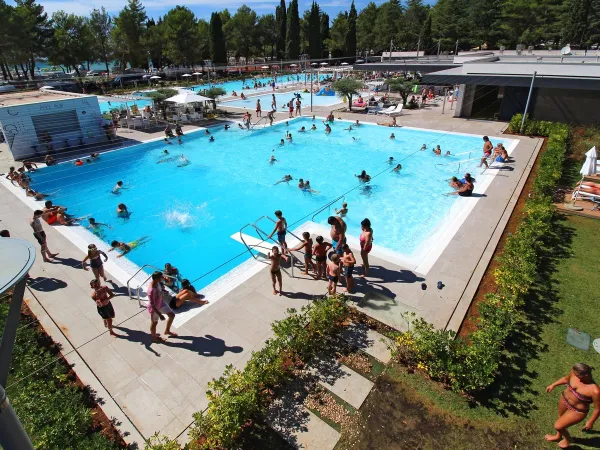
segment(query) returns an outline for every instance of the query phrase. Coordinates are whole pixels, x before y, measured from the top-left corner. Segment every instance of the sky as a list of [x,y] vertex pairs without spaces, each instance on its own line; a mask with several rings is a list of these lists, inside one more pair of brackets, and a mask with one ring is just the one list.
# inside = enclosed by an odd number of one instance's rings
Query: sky
[[[233,14],[243,3],[250,7],[260,15],[275,13],[275,9],[280,0],[197,0],[142,0],[148,16],[156,19],[164,14],[170,9],[178,5],[185,6],[192,10],[198,18],[209,20],[212,12],[227,8]],[[126,5],[126,0],[38,0],[44,7],[46,12],[50,15],[54,12],[61,10],[80,15],[88,15],[92,9],[104,6],[109,13],[115,15]],[[350,0],[320,0],[319,5],[332,19],[341,11],[347,10],[350,5]],[[299,7],[300,15],[311,6],[313,0],[299,0]],[[367,4],[369,0],[355,0],[355,5],[359,11]],[[385,0],[375,0],[375,4],[381,4]],[[425,3],[430,3],[434,0],[425,0]]]

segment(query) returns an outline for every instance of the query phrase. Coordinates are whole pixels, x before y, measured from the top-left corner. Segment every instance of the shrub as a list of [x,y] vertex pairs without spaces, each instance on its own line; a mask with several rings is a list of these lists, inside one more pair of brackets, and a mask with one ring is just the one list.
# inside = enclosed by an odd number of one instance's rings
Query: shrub
[[[527,200],[522,218],[516,231],[507,238],[502,252],[496,259],[498,264],[494,274],[497,289],[496,293],[486,295],[484,300],[478,306],[479,317],[475,321],[476,329],[466,340],[456,336],[452,332],[434,329],[432,325],[421,320],[413,321],[410,331],[396,335],[395,356],[404,362],[420,369],[433,378],[445,382],[455,390],[474,392],[485,388],[493,382],[497,374],[500,358],[506,342],[521,317],[520,310],[528,293],[536,280],[544,238],[551,230],[555,209],[552,202],[552,193],[562,174],[562,169],[570,135],[568,125],[527,119],[525,123],[525,133],[548,136],[546,150],[540,160],[537,174],[532,187],[531,198]],[[509,131],[518,132],[523,115],[516,115],[510,120]]]

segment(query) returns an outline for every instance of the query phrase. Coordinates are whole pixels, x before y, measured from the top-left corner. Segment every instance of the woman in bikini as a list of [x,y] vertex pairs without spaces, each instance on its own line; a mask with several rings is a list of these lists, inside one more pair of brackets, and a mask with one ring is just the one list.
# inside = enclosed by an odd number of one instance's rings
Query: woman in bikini
[[373,231],[371,227],[371,223],[369,219],[365,218],[361,223],[362,232],[359,238],[361,248],[361,252],[360,252],[363,263],[363,273],[359,277],[363,278],[368,275],[369,263],[368,259],[368,255],[372,249],[373,237]]
[[198,294],[196,290],[187,279],[182,280],[182,285],[181,289],[175,296],[170,299],[169,305],[172,310],[176,310],[180,308],[186,301],[192,302],[202,306],[210,302],[203,300],[204,296],[200,294]]
[[83,269],[87,271],[88,269],[86,262],[89,258],[90,263],[89,265],[92,269],[95,279],[99,281],[100,277],[102,277],[106,283],[107,279],[104,270],[102,258],[103,255],[105,263],[108,259],[108,257],[103,251],[96,248],[95,244],[88,244],[88,253],[82,262]]
[[592,367],[582,363],[576,363],[570,372],[567,376],[561,378],[546,388],[546,392],[549,393],[557,386],[566,384],[567,388],[562,393],[558,405],[558,418],[554,425],[557,434],[548,434],[544,436],[546,440],[552,442],[558,442],[558,447],[564,449],[569,447],[571,437],[568,431],[569,427],[581,422],[586,418],[592,403],[594,404],[594,410],[592,414],[585,424],[583,431],[591,430],[595,422],[600,415],[600,388],[594,381],[592,377]]
[[282,296],[282,277],[280,265],[281,258],[282,256],[279,251],[279,247],[273,245],[272,249],[272,253],[269,251],[268,257],[271,261],[270,274],[272,282],[273,288],[273,295],[277,294],[276,284],[278,281],[279,287],[279,295]]

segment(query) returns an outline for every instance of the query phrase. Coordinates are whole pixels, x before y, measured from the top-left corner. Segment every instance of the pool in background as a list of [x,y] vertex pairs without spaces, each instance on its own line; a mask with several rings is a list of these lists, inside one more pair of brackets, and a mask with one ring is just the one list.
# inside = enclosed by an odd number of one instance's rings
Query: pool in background
[[[480,153],[481,137],[421,130],[364,125],[352,131],[344,131],[349,122],[335,122],[330,136],[324,133],[322,124],[317,120],[318,131],[297,133],[301,126],[311,127],[312,119],[302,118],[262,129],[249,131],[216,127],[211,130],[216,142],[210,143],[202,131],[188,135],[181,146],[152,142],[101,155],[99,161],[79,167],[66,163],[41,169],[33,174],[33,188],[42,192],[59,191],[52,198],[55,203],[67,206],[74,216],[93,216],[97,221],[109,225],[100,236],[106,243],[115,240],[129,242],[148,235],[150,240],[127,255],[138,266],[149,264],[161,267],[168,261],[179,268],[183,276],[192,280],[239,255],[195,283],[197,288],[204,287],[249,257],[244,246],[230,237],[248,224],[281,208],[291,227],[311,219],[315,211],[342,194],[346,196],[330,208],[340,208],[342,200],[348,202],[349,212],[346,219],[350,236],[359,236],[361,219],[369,217],[373,223],[375,244],[405,255],[415,254],[445,222],[450,212],[454,213],[469,200],[441,194],[450,191],[447,180],[475,168],[479,162],[477,157],[457,165],[466,158],[464,154],[448,158],[434,156],[432,151],[418,151],[423,142],[430,148],[439,143],[443,151]],[[181,167],[178,158],[158,164],[167,146],[173,157],[182,152],[191,163]],[[131,212],[129,220],[117,218],[115,210],[118,203],[125,203]],[[362,170],[377,176],[367,185],[358,184],[355,175]],[[315,193],[302,192],[296,185],[298,177],[310,181]],[[390,156],[402,162],[403,168],[400,174],[391,172]],[[117,180],[123,180],[126,188],[119,196],[110,191]],[[280,147],[278,143],[287,130],[292,133],[293,142]],[[329,212],[327,208],[313,220],[325,226]],[[286,174],[292,174],[295,182],[274,184]],[[264,221],[260,224],[266,232],[270,232],[271,222]],[[276,164],[268,163],[272,154],[277,158]],[[396,140],[388,140],[392,130],[396,136]]]
[[[188,89],[198,92],[204,89],[207,89],[214,86],[223,88],[229,96],[234,91],[239,94],[243,92],[247,94],[264,91],[270,91],[272,90],[271,86],[265,86],[258,88],[254,88],[253,85],[254,81],[268,84],[274,80],[275,78],[276,86],[280,87],[296,83],[304,82],[306,79],[309,84],[310,82],[310,75],[302,73],[297,75],[279,75],[275,77],[260,77],[254,78],[250,77],[244,80],[238,80],[225,82],[217,84],[210,84],[206,83],[192,86]],[[313,80],[324,80],[332,76],[330,74],[313,74]],[[247,85],[251,89],[244,89]]]
[[[260,99],[263,111],[271,110],[272,93],[269,94],[250,96],[244,100],[240,99],[226,101],[219,104],[222,106],[255,110],[257,99]],[[329,106],[341,103],[344,100],[337,96],[318,96],[313,93],[313,106]],[[294,91],[283,93],[275,93],[277,108],[280,111],[287,111],[286,103],[293,100],[295,105]],[[310,93],[305,93],[298,91],[301,96],[302,108],[310,107]]]
[[152,100],[143,100],[138,100],[125,101],[109,100],[99,100],[98,102],[102,113],[109,112],[114,109],[125,110],[135,104],[140,111],[148,105],[152,106]]

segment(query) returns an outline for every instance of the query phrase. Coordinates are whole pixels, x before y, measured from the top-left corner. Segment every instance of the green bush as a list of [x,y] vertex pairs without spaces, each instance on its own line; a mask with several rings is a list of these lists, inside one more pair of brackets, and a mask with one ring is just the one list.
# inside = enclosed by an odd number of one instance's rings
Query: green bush
[[[19,418],[36,449],[119,449],[118,445],[100,434],[92,431],[91,411],[86,404],[83,392],[69,380],[67,367],[58,359],[57,354],[41,343],[45,338],[34,327],[21,323],[16,339],[11,364],[10,374],[7,385],[7,394]],[[0,300],[0,326],[3,330],[9,306],[6,298]]]
[[[421,320],[411,323],[409,331],[396,335],[395,355],[400,359],[424,371],[430,376],[447,384],[457,391],[474,392],[488,387],[497,376],[501,355],[506,342],[519,320],[524,300],[536,280],[544,236],[551,231],[555,210],[552,200],[552,193],[561,176],[566,152],[571,134],[567,125],[526,119],[525,130],[527,134],[548,136],[546,150],[542,155],[532,189],[532,194],[526,203],[523,216],[516,231],[507,238],[502,252],[496,259],[498,264],[494,274],[497,290],[495,294],[488,294],[478,306],[479,317],[475,321],[476,328],[466,339],[454,337],[454,333],[437,329]],[[516,115],[510,120],[509,131],[518,132],[523,115]]]
[[[312,358],[323,345],[323,340],[336,331],[347,314],[346,298],[342,296],[334,296],[323,300],[317,300],[298,311],[292,309],[288,310],[289,316],[272,324],[274,338],[267,341],[261,350],[254,352],[243,370],[228,366],[221,377],[210,382],[207,393],[209,404],[206,411],[194,413],[194,421],[190,433],[191,438],[190,449],[231,448],[247,423],[258,413],[264,412],[269,403],[273,389],[292,376],[293,371],[296,367]],[[149,449],[167,449],[167,447],[145,447]]]

